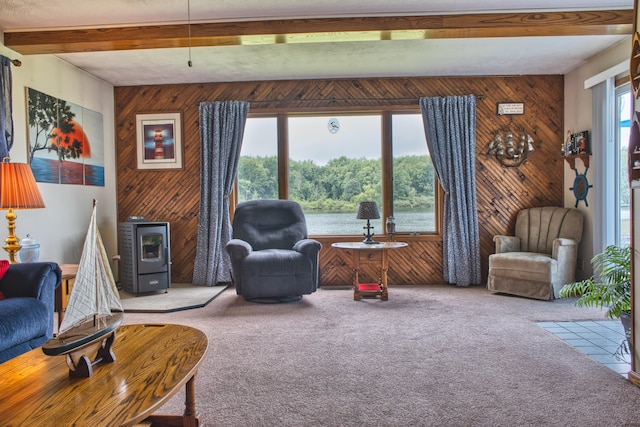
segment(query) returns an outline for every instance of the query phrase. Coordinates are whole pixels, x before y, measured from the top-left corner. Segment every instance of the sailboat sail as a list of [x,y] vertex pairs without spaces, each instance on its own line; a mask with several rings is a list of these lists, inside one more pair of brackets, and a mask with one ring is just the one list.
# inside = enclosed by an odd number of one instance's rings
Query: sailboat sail
[[93,210],[75,280],[63,321],[60,327],[60,334],[89,319],[96,315],[111,315],[112,310],[124,311],[121,304],[113,275],[109,266],[108,259],[96,221],[96,203],[94,202]]

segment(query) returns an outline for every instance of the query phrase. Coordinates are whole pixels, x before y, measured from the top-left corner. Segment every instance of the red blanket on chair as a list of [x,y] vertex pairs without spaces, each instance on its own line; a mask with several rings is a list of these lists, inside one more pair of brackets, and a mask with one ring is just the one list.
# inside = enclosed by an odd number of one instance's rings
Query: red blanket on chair
[[[0,279],[2,279],[7,271],[9,267],[10,264],[8,260],[0,260]],[[5,298],[3,293],[0,290],[0,300],[4,299]]]

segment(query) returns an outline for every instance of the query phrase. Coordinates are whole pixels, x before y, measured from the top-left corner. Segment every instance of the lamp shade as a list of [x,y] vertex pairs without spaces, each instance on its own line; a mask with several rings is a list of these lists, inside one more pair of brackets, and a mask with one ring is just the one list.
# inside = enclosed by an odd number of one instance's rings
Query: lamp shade
[[25,209],[44,208],[45,205],[29,164],[21,163],[0,162],[0,209]]
[[357,215],[357,219],[380,219],[380,214],[377,205],[376,201],[364,201],[360,203]]

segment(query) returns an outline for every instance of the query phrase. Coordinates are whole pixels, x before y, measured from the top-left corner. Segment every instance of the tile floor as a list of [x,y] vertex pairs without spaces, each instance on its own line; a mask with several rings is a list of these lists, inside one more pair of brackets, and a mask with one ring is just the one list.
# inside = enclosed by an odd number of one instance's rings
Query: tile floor
[[625,338],[623,328],[619,320],[604,320],[598,321],[558,322],[538,322],[537,324],[546,330],[552,333],[591,357],[595,360],[605,365],[626,378],[630,368],[630,359],[628,354],[620,354],[619,347]]

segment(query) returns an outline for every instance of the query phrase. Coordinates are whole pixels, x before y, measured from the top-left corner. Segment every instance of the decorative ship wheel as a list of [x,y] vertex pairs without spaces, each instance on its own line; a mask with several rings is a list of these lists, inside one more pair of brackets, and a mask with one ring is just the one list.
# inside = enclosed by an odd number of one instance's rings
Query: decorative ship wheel
[[576,198],[575,208],[577,208],[580,201],[584,201],[585,205],[588,207],[587,197],[589,189],[593,187],[593,185],[590,185],[586,176],[589,167],[586,167],[584,173],[580,174],[577,169],[578,168],[574,169],[576,174],[573,187],[570,188],[573,192]]

